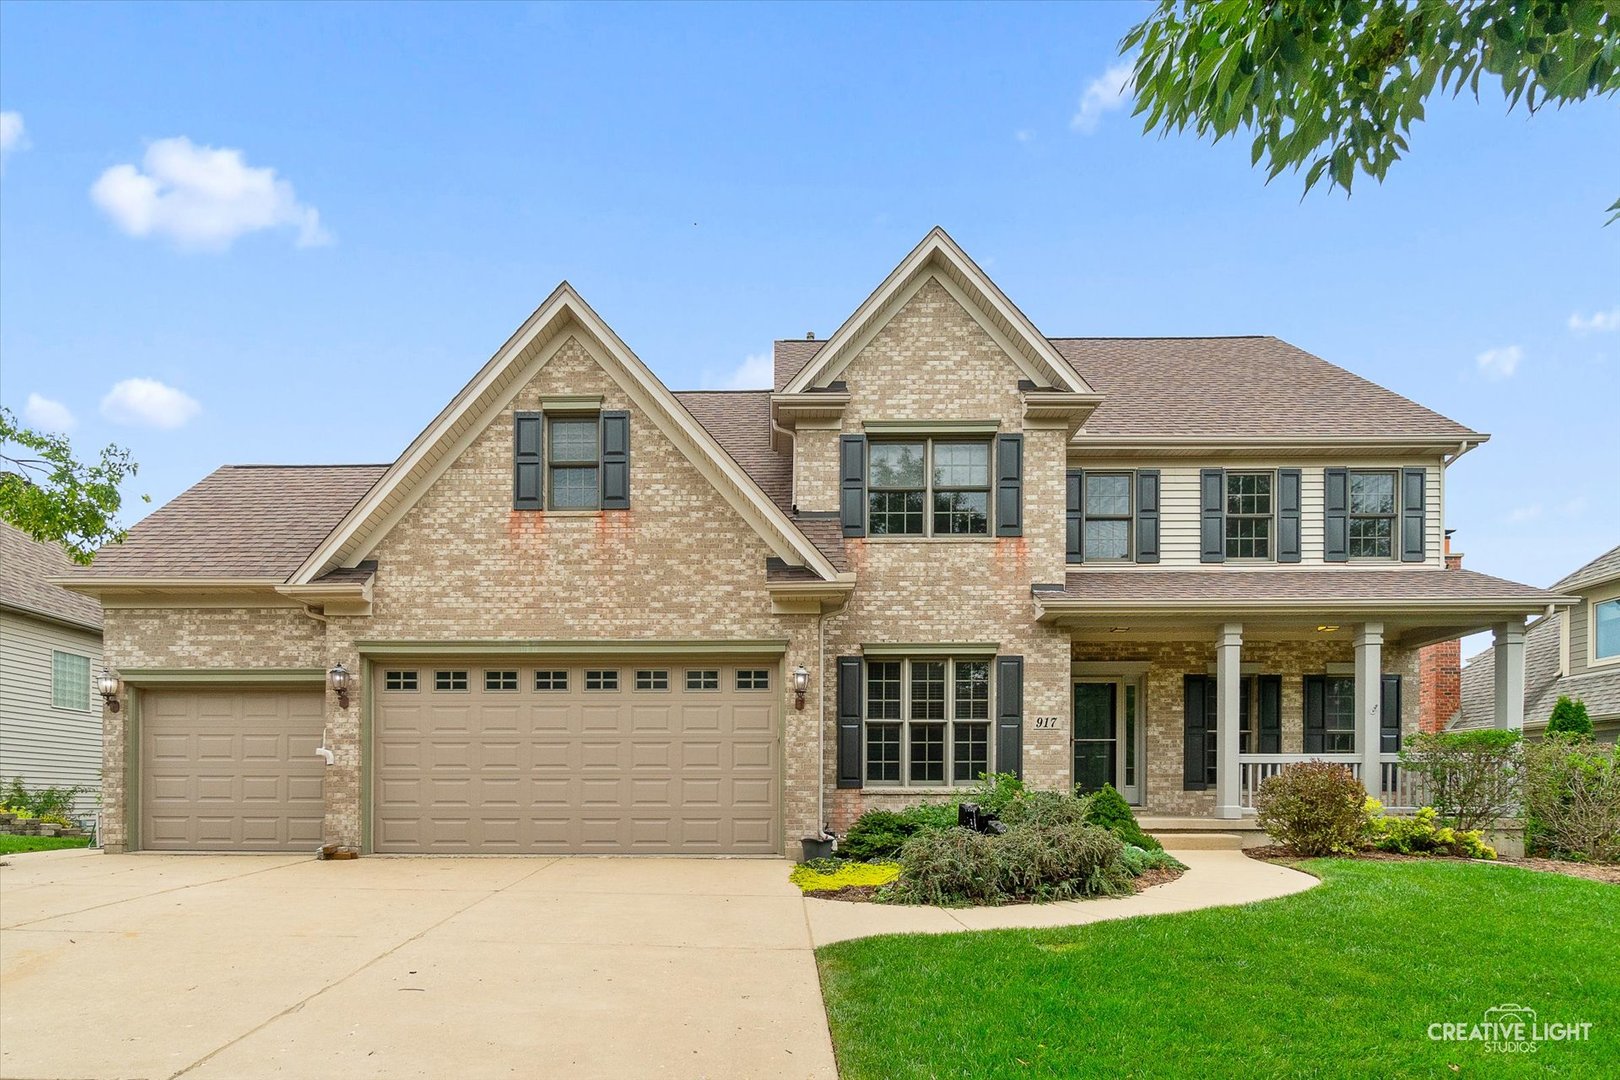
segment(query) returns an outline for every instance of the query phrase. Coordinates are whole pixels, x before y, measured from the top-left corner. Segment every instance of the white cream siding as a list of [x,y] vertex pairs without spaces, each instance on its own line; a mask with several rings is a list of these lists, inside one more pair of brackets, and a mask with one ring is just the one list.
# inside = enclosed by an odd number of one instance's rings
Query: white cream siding
[[[1141,460],[1124,463],[1110,460],[1087,463],[1070,458],[1069,467],[1105,472],[1147,468],[1159,468],[1161,479],[1161,569],[1210,568],[1200,562],[1200,469],[1217,465],[1207,462],[1188,463]],[[1221,461],[1217,466],[1230,471],[1274,471],[1281,468],[1301,469],[1301,520],[1302,558],[1299,564],[1277,564],[1273,561],[1233,562],[1248,569],[1279,565],[1285,567],[1323,565],[1325,468],[1334,466],[1277,460]],[[1441,568],[1443,561],[1443,510],[1442,469],[1438,464],[1392,461],[1353,462],[1346,467],[1371,470],[1398,470],[1424,464],[1426,471],[1425,496],[1425,562],[1420,564],[1394,560],[1354,561],[1348,566],[1371,565],[1381,567]]]
[[102,709],[92,685],[86,712],[52,707],[52,653],[58,651],[88,657],[91,679],[101,666],[101,635],[7,610],[0,613],[0,778],[8,785],[13,778],[21,778],[30,788],[79,786],[87,789],[76,805],[79,813],[93,814],[100,786],[102,757]]

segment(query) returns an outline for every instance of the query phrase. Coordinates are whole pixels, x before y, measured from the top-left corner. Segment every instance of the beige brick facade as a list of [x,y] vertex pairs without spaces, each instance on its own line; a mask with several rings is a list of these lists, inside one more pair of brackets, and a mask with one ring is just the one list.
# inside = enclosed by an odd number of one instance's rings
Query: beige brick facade
[[[860,432],[867,421],[982,421],[1024,435],[1023,536],[1008,538],[850,540],[845,555],[858,584],[845,609],[825,618],[825,649],[818,652],[818,616],[774,613],[764,570],[770,547],[686,457],[598,360],[601,350],[581,333],[568,340],[374,546],[377,569],[371,614],[318,616],[294,607],[110,607],[106,614],[106,662],[117,669],[326,669],[338,662],[363,675],[362,641],[786,641],[783,671],[802,665],[813,673],[808,707],[798,712],[782,678],[783,829],[785,850],[818,827],[818,806],[825,797],[827,821],[840,830],[865,808],[943,796],[948,790],[835,790],[835,657],[859,655],[867,645],[909,643],[938,656],[946,642],[987,642],[1024,660],[1024,776],[1033,787],[1065,790],[1071,785],[1071,660],[1146,660],[1147,806],[1153,813],[1209,813],[1213,794],[1181,791],[1181,676],[1213,661],[1212,641],[1076,646],[1067,631],[1036,622],[1031,584],[1064,581],[1065,432],[1024,425],[1019,368],[937,280],[919,289],[838,375],[850,388],[841,431]],[[628,410],[632,432],[631,509],[586,514],[512,510],[512,413],[565,394],[601,398],[602,408]],[[336,754],[325,780],[327,842],[362,844],[367,754],[361,729],[369,685],[361,679],[344,710],[327,694],[327,744]],[[1345,644],[1259,642],[1246,646],[1244,658],[1284,677],[1285,750],[1299,745],[1300,675],[1350,656]],[[837,428],[800,431],[795,440],[794,496],[801,511],[837,508]],[[105,840],[114,849],[126,844],[125,720],[140,713],[135,709],[105,714]],[[1384,668],[1416,676],[1413,655],[1390,649]],[[1418,697],[1414,682],[1405,702],[1414,726]],[[1056,716],[1057,727],[1035,730],[1034,716]]]

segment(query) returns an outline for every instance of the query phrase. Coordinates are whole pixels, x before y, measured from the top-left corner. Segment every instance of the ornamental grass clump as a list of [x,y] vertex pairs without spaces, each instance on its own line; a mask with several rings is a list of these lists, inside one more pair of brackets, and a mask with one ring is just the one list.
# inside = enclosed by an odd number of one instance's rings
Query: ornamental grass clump
[[984,834],[961,828],[917,833],[901,848],[901,878],[884,894],[884,898],[899,903],[951,906],[1068,899],[1130,892],[1132,874],[1122,858],[1123,844],[1110,831],[1081,823],[1011,823],[1004,835]]
[[1316,857],[1355,852],[1364,831],[1367,793],[1359,781],[1344,766],[1319,760],[1288,765],[1262,782],[1255,797],[1258,825],[1275,840],[1301,856]]

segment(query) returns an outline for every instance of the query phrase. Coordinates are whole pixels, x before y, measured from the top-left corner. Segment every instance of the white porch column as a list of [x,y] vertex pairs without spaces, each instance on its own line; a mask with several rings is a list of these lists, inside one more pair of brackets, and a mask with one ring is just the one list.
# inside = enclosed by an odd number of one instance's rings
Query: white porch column
[[1217,818],[1236,819],[1242,815],[1239,790],[1240,708],[1242,624],[1226,623],[1218,633],[1216,646],[1217,708],[1217,804],[1215,814]]
[[1524,722],[1524,658],[1525,624],[1523,618],[1504,622],[1495,626],[1493,655],[1494,667],[1494,722],[1497,729],[1522,729]]
[[1358,627],[1355,639],[1354,697],[1356,741],[1361,763],[1363,785],[1372,797],[1381,797],[1381,733],[1382,665],[1383,623],[1367,622]]

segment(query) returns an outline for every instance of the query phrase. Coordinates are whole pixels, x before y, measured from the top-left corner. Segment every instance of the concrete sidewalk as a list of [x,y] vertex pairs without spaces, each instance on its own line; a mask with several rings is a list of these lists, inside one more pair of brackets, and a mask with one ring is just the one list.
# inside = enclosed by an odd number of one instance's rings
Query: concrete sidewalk
[[835,1068],[802,901],[781,860],[382,858],[320,863],[303,856],[114,856],[72,851],[8,857],[0,881],[0,1074],[13,1078],[122,1077],[252,1078],[443,1077],[835,1077]]
[[894,933],[946,933],[981,930],[1054,927],[1242,904],[1277,898],[1310,889],[1319,880],[1305,873],[1249,858],[1236,850],[1174,850],[1170,853],[1188,866],[1188,872],[1175,881],[1132,896],[1034,905],[951,909],[910,907],[805,899],[812,940],[817,948],[838,941]]

